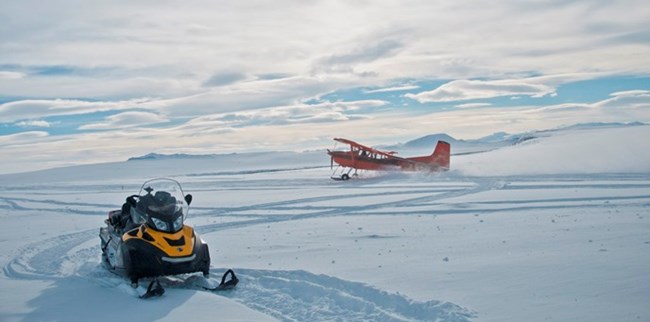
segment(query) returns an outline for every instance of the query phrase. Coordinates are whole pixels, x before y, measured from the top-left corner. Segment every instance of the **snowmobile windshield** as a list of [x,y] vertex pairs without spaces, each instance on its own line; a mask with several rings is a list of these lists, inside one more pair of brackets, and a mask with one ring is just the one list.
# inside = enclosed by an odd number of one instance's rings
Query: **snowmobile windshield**
[[185,196],[180,185],[176,180],[166,179],[155,179],[145,182],[141,188],[138,200],[134,211],[132,211],[132,218],[135,223],[141,224],[145,223],[152,228],[156,230],[173,233],[178,231],[183,227],[184,221],[190,207],[185,200]]

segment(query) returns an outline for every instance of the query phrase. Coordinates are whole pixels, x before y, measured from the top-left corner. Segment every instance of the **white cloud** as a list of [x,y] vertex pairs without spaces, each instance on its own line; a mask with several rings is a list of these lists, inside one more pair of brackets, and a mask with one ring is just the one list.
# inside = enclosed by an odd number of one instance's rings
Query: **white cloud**
[[594,105],[597,107],[612,109],[631,108],[650,108],[650,91],[640,90],[633,91],[628,91],[612,93],[610,98],[597,103]]
[[89,124],[81,126],[78,129],[85,130],[110,130],[133,127],[153,124],[167,122],[170,120],[165,117],[158,114],[147,112],[131,111],[117,114],[106,117],[106,121],[104,122]]
[[638,96],[649,95],[650,93],[650,91],[646,90],[631,90],[629,91],[624,91],[611,93],[610,96]]
[[382,88],[371,90],[366,90],[363,92],[367,94],[378,93],[390,92],[403,91],[417,89],[420,87],[416,85],[405,85],[403,86],[398,86],[392,87]]
[[141,99],[122,101],[109,102],[103,101],[90,101],[74,100],[57,99],[53,100],[24,100],[16,101],[0,104],[0,122],[14,122],[20,120],[42,118],[53,116],[81,114],[103,111],[130,109],[148,106],[144,104],[151,102],[147,99]]
[[290,124],[299,124],[329,122],[347,121],[353,119],[363,118],[365,116],[355,115],[353,112],[363,108],[372,108],[382,106],[387,103],[380,100],[361,100],[363,101],[339,102],[325,102],[317,104],[299,104],[246,111],[229,113],[215,114],[196,118],[188,122],[187,126],[195,128],[216,127],[214,126],[224,127],[269,125],[276,126]]
[[467,103],[463,104],[455,105],[455,107],[460,108],[477,108],[490,106],[493,104],[487,103]]
[[[20,147],[26,144],[41,140],[41,139],[49,136],[49,133],[44,131],[29,131],[27,132],[22,132],[8,135],[4,135],[0,136],[0,144],[3,148],[7,148],[12,146],[16,146]],[[20,159],[19,155],[17,159]]]
[[26,76],[26,73],[7,71],[0,71],[0,80],[4,79],[9,80],[13,80],[22,78]]
[[342,54],[336,54],[317,59],[311,73],[348,73],[352,74],[360,72],[354,69],[356,65],[373,62],[377,60],[384,59],[394,56],[404,47],[401,42],[391,39],[383,39],[376,42],[368,43],[361,43],[365,46],[355,48],[350,52]]
[[43,120],[29,120],[27,121],[23,121],[15,123],[16,126],[23,127],[49,127],[52,125],[48,122]]
[[[122,101],[148,97],[170,98],[195,94],[206,90],[202,86],[203,79],[195,75],[179,75],[175,72],[165,70],[161,71],[144,69],[131,70],[127,69],[118,73],[106,75],[89,71],[81,74],[59,75],[50,76],[44,75],[28,75],[24,78],[3,81],[0,87],[0,96],[8,96],[27,97],[33,99],[42,99],[71,97],[78,98],[89,98],[93,100],[112,101]],[[139,74],[150,74],[145,76]]]
[[[0,7],[4,20],[3,61],[12,66],[36,66],[59,65],[101,70],[108,66],[121,71],[79,75],[26,75],[29,81],[3,85],[0,94],[33,97],[106,97],[123,99],[137,97],[180,97],[198,93],[205,81],[224,84],[248,75],[283,74],[307,77],[313,74],[348,77],[359,86],[366,82],[361,75],[373,78],[378,83],[396,79],[436,78],[441,79],[497,79],[520,73],[558,74],[598,70],[607,74],[626,72],[649,73],[645,59],[650,53],[643,34],[647,27],[648,16],[642,0],[594,3],[579,1],[517,4],[511,1],[497,1],[486,4],[461,5],[452,1],[409,1],[408,5],[389,1],[373,1],[371,6],[358,2],[302,1],[281,1],[270,4],[223,1],[216,3],[205,1],[190,5],[177,1],[158,3],[117,0],[81,8],[72,0],[43,3],[35,0],[24,0],[17,4],[3,2]],[[213,71],[228,71],[228,75],[215,75]]]
[[207,87],[222,86],[232,84],[236,82],[244,80],[248,78],[248,76],[240,72],[234,71],[236,72],[223,72],[215,73],[208,78],[208,79],[204,81],[202,85]]
[[427,91],[414,94],[406,94],[405,97],[416,100],[421,103],[436,102],[445,102],[492,98],[504,96],[524,95],[534,97],[541,97],[552,94],[556,91],[553,87],[523,79],[516,79],[512,80],[496,80],[490,81],[468,80],[456,80],[442,85],[431,91]]
[[308,77],[294,76],[276,79],[259,79],[231,84],[227,86],[216,87],[194,95],[159,101],[159,106],[158,110],[173,117],[194,117],[204,115],[260,109],[281,106],[287,106],[319,96],[324,93],[332,92],[339,88],[353,85],[355,81],[328,76],[317,77],[313,76]]

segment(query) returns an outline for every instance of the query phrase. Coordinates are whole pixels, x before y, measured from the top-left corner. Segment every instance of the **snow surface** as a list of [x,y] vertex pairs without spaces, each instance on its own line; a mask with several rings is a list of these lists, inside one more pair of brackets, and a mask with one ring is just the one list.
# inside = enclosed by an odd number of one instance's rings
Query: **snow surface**
[[[452,171],[437,174],[362,173],[358,179],[342,182],[330,180],[329,158],[323,153],[262,153],[194,158],[181,156],[82,166],[0,176],[0,266],[0,321],[114,321],[129,316],[129,320],[322,321],[650,321],[650,200],[650,126],[625,127],[568,129],[491,151],[452,157]],[[181,288],[168,289],[163,297],[140,301],[126,281],[101,268],[98,230],[109,210],[119,208],[126,196],[137,192],[142,182],[158,175],[177,178],[194,198],[188,221],[209,245],[213,262],[212,273],[217,276],[231,266],[242,279],[236,290],[220,294]]]

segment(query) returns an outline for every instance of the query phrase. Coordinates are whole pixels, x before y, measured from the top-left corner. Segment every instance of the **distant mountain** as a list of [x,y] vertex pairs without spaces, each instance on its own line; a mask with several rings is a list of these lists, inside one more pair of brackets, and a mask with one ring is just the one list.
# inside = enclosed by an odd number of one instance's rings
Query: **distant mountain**
[[150,153],[142,156],[129,158],[127,161],[150,160],[157,160],[178,159],[201,158],[209,158],[213,156],[208,155],[194,155],[182,153],[166,154],[154,153]]
[[425,136],[414,140],[409,141],[401,145],[402,147],[409,148],[416,148],[431,147],[435,145],[439,141],[445,141],[451,144],[459,143],[459,140],[456,139],[447,134],[441,133],[437,133],[439,134],[434,134]]
[[282,151],[262,151],[252,152],[213,154],[187,154],[181,153],[169,154],[151,153],[141,156],[131,157],[126,162],[143,161],[173,161],[177,160],[183,162],[187,161],[192,162],[201,162],[205,163],[222,162],[231,162],[235,164],[250,163],[254,165],[262,160],[272,159],[278,161],[291,163],[293,159],[300,158],[304,160],[318,161],[323,158],[314,158],[315,154],[319,156],[323,153],[322,149],[318,151],[304,152]]
[[[547,130],[550,131],[568,130],[573,129],[585,129],[598,128],[615,127],[638,126],[648,125],[642,122],[629,122],[625,123],[615,122],[593,122],[591,123],[580,123],[551,130]],[[547,132],[545,131],[539,131],[542,132]]]
[[131,157],[126,161],[149,160],[156,160],[179,159],[190,159],[188,158],[197,159],[204,159],[215,158],[216,154],[199,155],[183,154],[179,153],[173,154],[168,154],[150,153],[145,155],[136,157]]
[[478,140],[478,141],[487,142],[501,142],[506,140],[511,137],[512,137],[512,135],[506,132],[497,132],[479,139]]
[[438,141],[446,141],[452,146],[452,155],[483,152],[510,145],[513,145],[523,140],[520,135],[513,135],[503,132],[499,132],[483,138],[471,140],[459,140],[447,134],[441,133],[424,136],[407,142],[388,146],[380,146],[377,148],[402,152],[408,154],[414,154],[431,153]]

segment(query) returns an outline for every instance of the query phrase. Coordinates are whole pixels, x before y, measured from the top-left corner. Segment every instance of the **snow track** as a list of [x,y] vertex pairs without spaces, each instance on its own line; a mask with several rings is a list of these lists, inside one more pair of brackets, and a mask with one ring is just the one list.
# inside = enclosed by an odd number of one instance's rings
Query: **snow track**
[[[68,276],[75,273],[79,266],[83,264],[90,259],[99,258],[100,251],[97,240],[98,232],[97,228],[74,233],[61,235],[31,244],[20,250],[20,254],[12,259],[4,268],[4,272],[7,277],[17,279],[54,279]],[[90,240],[94,244],[98,244],[93,246],[87,245]]]
[[284,321],[333,321],[338,320],[357,321],[466,321],[472,317],[472,313],[461,307],[452,303],[435,301],[419,302],[411,300],[399,294],[390,294],[361,283],[347,281],[324,275],[317,275],[304,271],[271,271],[246,269],[239,272],[241,286],[226,295],[254,308]]

